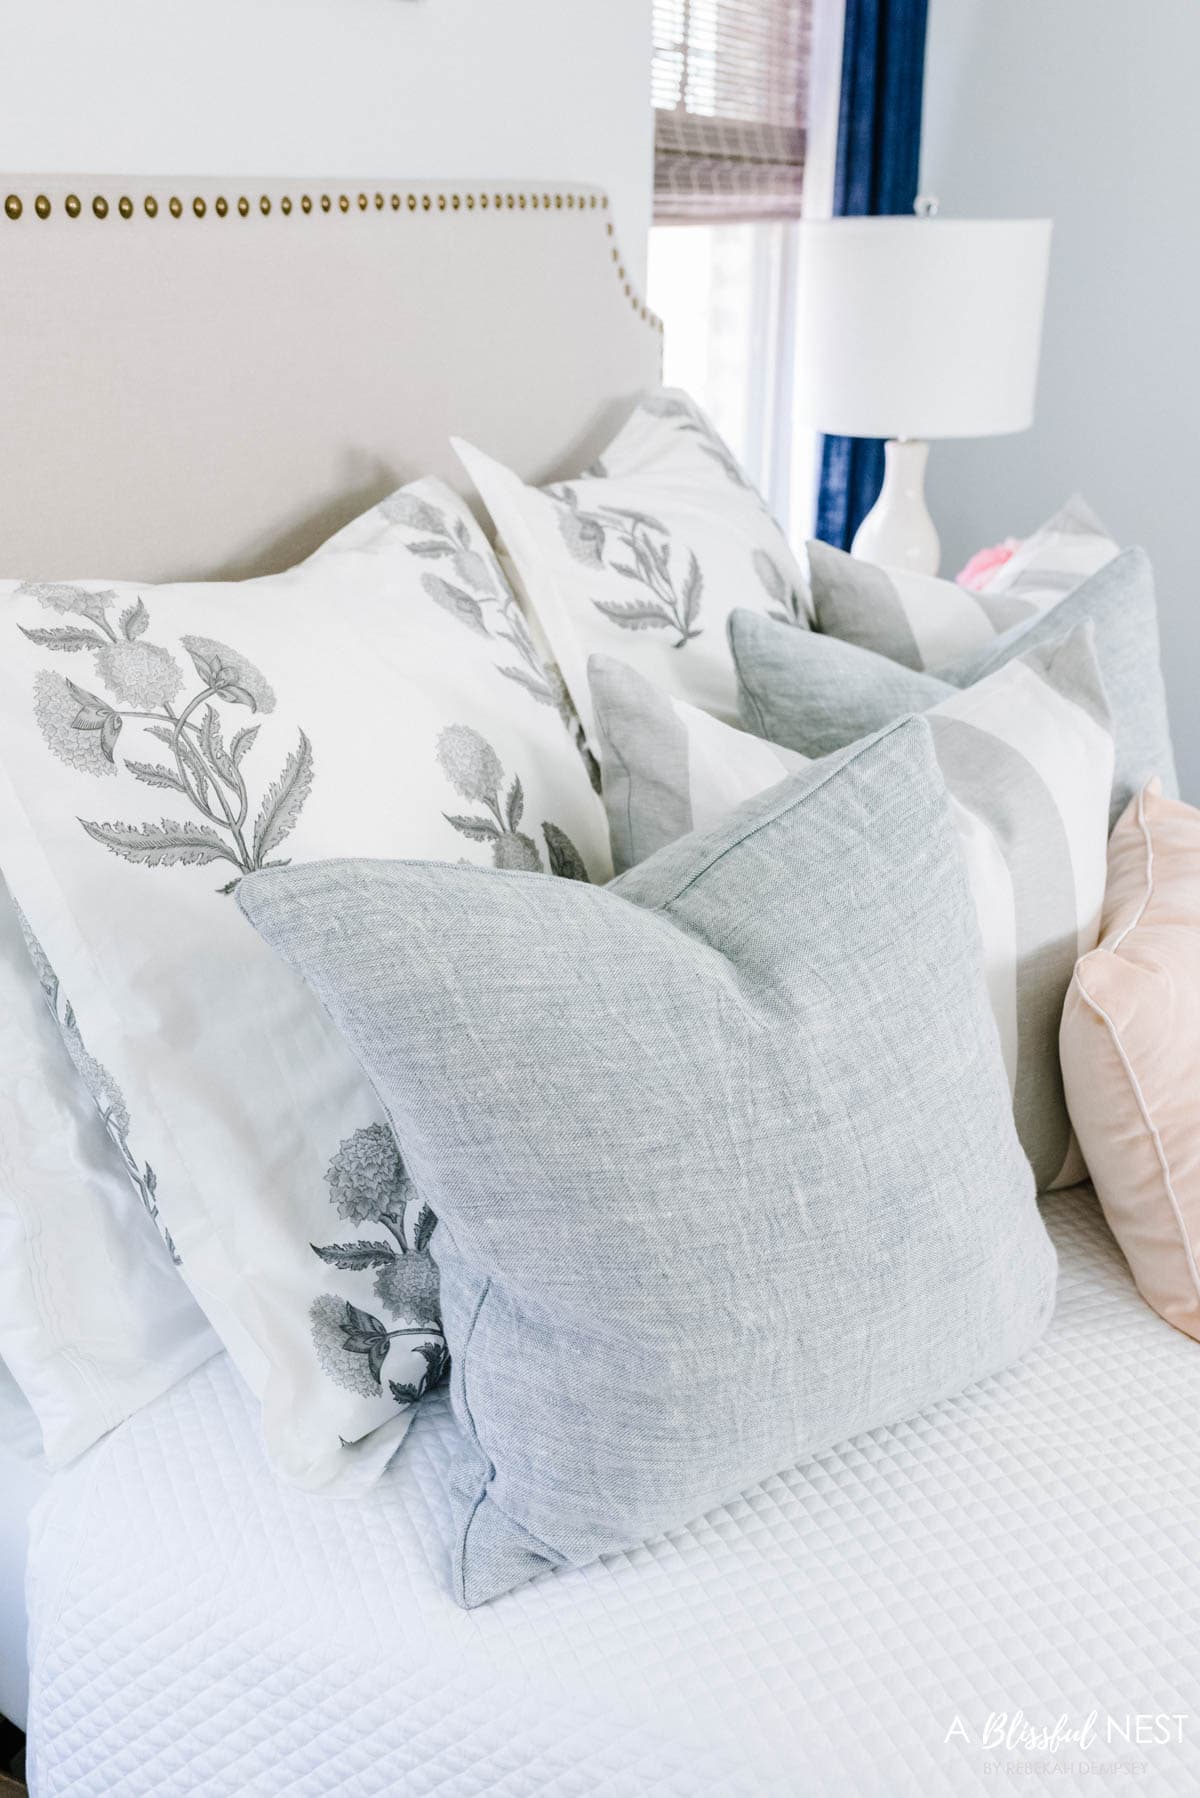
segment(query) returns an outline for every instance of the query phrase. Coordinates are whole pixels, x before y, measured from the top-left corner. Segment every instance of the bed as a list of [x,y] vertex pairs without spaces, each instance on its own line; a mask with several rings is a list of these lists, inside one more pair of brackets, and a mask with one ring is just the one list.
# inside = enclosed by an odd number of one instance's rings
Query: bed
[[[1188,1422],[1200,1404],[1200,1367],[1192,1346],[1140,1301],[1089,1191],[1058,1194],[1044,1206],[1062,1260],[1058,1312],[1047,1341],[1021,1366],[906,1425],[859,1439],[638,1552],[544,1580],[468,1615],[448,1603],[439,1520],[450,1448],[449,1416],[440,1400],[429,1408],[380,1486],[360,1501],[317,1499],[282,1487],[265,1465],[251,1399],[219,1356],[60,1475],[35,1512],[31,1571],[33,1775],[42,1798],[203,1798],[410,1794],[639,1798],[652,1794],[847,1794],[900,1798],[1030,1789],[1020,1764],[1056,1760],[1079,1769],[1054,1778],[1055,1791],[1194,1791],[1198,1764],[1190,1729],[1200,1665],[1200,1563],[1194,1522],[1200,1446]],[[1100,1715],[1097,1742],[1051,1754],[983,1747],[989,1715],[1021,1711],[1038,1727]],[[1138,1716],[1183,1716],[1183,1737],[1138,1748],[1104,1734]],[[1127,1771],[1097,1778],[1081,1768],[1124,1761]]]
[[[1200,1674],[1200,1553],[1195,1545],[1200,1359],[1141,1302],[1087,1189],[1046,1202],[1062,1265],[1058,1314],[1046,1343],[1019,1367],[906,1425],[851,1442],[644,1549],[540,1581],[469,1615],[448,1601],[440,1530],[451,1430],[443,1400],[431,1401],[383,1481],[364,1498],[315,1498],[285,1487],[266,1468],[252,1399],[219,1355],[51,1480],[5,1478],[4,1689],[21,1706],[16,1580],[28,1520],[30,1768],[40,1798],[283,1798],[283,1794],[518,1795],[930,1794],[1029,1790],[1030,1768],[1055,1762],[1055,1791],[1187,1792],[1200,1781],[1191,1698]],[[0,458],[7,500],[0,533],[5,568],[51,576],[248,574],[285,566],[402,479],[433,472],[462,484],[446,442],[453,431],[486,440],[522,474],[540,479],[582,466],[659,370],[660,333],[630,278],[603,194],[553,185],[299,184],[24,176],[10,180],[0,231]]]

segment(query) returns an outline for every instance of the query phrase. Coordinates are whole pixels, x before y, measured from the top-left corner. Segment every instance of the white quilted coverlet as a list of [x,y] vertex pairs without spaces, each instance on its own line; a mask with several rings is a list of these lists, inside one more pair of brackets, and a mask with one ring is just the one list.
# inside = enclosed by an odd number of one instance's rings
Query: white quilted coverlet
[[[56,1481],[36,1515],[31,1577],[33,1779],[38,1798],[332,1798],[534,1798],[645,1798],[777,1794],[921,1798],[981,1792],[1198,1793],[1200,1773],[1200,1347],[1160,1322],[1138,1298],[1089,1194],[1073,1192],[1045,1206],[1063,1260],[1058,1314],[1047,1342],[1025,1364],[908,1424],[855,1440],[650,1547],[542,1581],[471,1615],[456,1610],[444,1589],[442,1514],[451,1436],[445,1408],[431,1405],[383,1482],[366,1497],[338,1500],[282,1488],[266,1469],[253,1404],[222,1356],[117,1430]],[[1140,1712],[1184,1713],[1183,1743],[1004,1755],[978,1746],[988,1712],[1020,1710],[1037,1723]],[[957,1715],[972,1739],[945,1741]],[[1085,1771],[1126,1758],[1137,1771]],[[1008,1770],[1041,1761],[1062,1772]]]

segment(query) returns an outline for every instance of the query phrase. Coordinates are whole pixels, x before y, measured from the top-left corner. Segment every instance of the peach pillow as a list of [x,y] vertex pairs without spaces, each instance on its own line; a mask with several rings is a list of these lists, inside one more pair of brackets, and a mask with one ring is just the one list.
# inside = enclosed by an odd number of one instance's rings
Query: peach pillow
[[1107,886],[1099,946],[1078,962],[1066,1001],[1059,1040],[1068,1108],[1101,1204],[1143,1296],[1171,1325],[1200,1339],[1200,865],[1200,810],[1163,797],[1156,779],[1129,803],[1110,837]]

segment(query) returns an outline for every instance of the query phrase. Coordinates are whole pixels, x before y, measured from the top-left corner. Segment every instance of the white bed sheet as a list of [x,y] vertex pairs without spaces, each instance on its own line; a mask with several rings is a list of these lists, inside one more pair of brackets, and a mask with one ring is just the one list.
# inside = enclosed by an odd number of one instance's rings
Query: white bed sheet
[[[57,1478],[34,1518],[32,1756],[37,1798],[372,1798],[656,1798],[660,1795],[922,1798],[980,1792],[1200,1792],[1200,1478],[1200,1347],[1161,1323],[1138,1298],[1089,1194],[1075,1192],[1046,1204],[1063,1263],[1058,1313],[1047,1342],[1021,1366],[906,1425],[855,1440],[650,1547],[547,1579],[469,1615],[446,1596],[442,1519],[451,1434],[444,1407],[430,1406],[383,1483],[365,1498],[338,1501],[281,1488],[265,1466],[252,1404],[223,1357],[208,1364]],[[986,1752],[978,1740],[989,1713],[1020,1711],[1038,1723],[1099,1713],[1100,1741],[1054,1754]],[[1181,1713],[1183,1739],[1129,1749],[1103,1741],[1106,1714]],[[1005,1769],[1041,1760],[1075,1769],[1040,1777]],[[1125,1759],[1135,1772],[1084,1772]]]
[[0,1361],[0,1714],[24,1728],[28,1693],[25,1588],[29,1518],[35,1504],[53,1478],[43,1458],[39,1421],[5,1365]]

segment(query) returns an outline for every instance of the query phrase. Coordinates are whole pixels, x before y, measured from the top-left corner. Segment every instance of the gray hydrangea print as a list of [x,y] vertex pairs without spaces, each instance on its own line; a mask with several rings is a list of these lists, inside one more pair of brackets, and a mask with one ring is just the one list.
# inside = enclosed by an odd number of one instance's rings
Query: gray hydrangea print
[[760,548],[753,552],[752,561],[756,577],[773,603],[767,615],[783,624],[806,627],[808,614],[804,595],[787,577],[770,555]]
[[393,1340],[418,1337],[435,1339],[411,1344],[411,1348],[426,1364],[417,1382],[388,1381],[395,1402],[410,1405],[444,1376],[449,1364],[441,1329],[439,1276],[428,1247],[438,1221],[430,1208],[418,1199],[391,1131],[381,1122],[359,1129],[341,1143],[325,1174],[334,1210],[349,1223],[380,1225],[388,1237],[311,1246],[325,1264],[347,1272],[372,1275],[375,1298],[397,1325],[391,1328],[379,1317],[339,1295],[321,1294],[310,1304],[310,1327],[319,1364],[331,1379],[359,1396],[376,1397],[382,1394],[382,1375]]
[[[304,732],[279,773],[263,792],[251,830],[251,801],[243,765],[258,735],[258,724],[243,725],[225,742],[226,706],[261,716],[274,711],[276,696],[262,673],[239,652],[212,638],[185,634],[178,640],[193,670],[190,692],[178,710],[175,705],[188,683],[179,660],[170,650],[147,639],[150,617],[141,598],[124,609],[114,624],[115,593],[60,584],[26,583],[17,593],[72,621],[58,626],[19,626],[28,640],[58,654],[90,653],[103,694],[49,669],[37,671],[34,683],[34,714],[47,746],[64,763],[93,777],[112,777],[123,771],[143,784],[180,795],[191,815],[151,824],[80,820],[89,837],[124,859],[147,867],[232,863],[238,873],[221,891],[229,893],[243,873],[283,863],[272,855],[295,826],[313,784],[313,753]],[[136,760],[125,747],[127,724],[167,749],[166,759]]]
[[383,1124],[377,1123],[358,1130],[341,1144],[326,1172],[326,1180],[335,1209],[341,1218],[357,1223],[403,1218],[404,1209],[413,1195],[411,1185],[392,1132]]
[[592,600],[597,610],[620,628],[635,631],[667,629],[677,633],[673,647],[680,649],[703,633],[698,622],[703,598],[703,575],[695,553],[690,551],[682,571],[675,564],[668,528],[649,514],[604,505],[586,512],[574,488],[568,483],[542,490],[555,502],[560,533],[572,557],[586,567],[618,574],[641,590],[628,600]]
[[752,484],[734,457],[700,408],[686,395],[674,389],[647,396],[642,402],[643,410],[654,416],[673,421],[680,433],[696,437],[699,448],[717,464],[734,485],[753,492]]
[[[481,814],[443,814],[454,829],[471,840],[490,844],[494,865],[501,869],[535,872],[545,872],[538,844],[519,828],[525,814],[525,792],[517,774],[504,794],[505,774],[496,751],[476,729],[457,723],[441,730],[435,754],[446,779],[463,798],[485,809]],[[547,820],[542,825],[551,874],[587,882],[589,878],[583,859],[565,832]]]
[[123,1093],[112,1075],[86,1048],[73,1007],[62,993],[58,978],[21,908],[12,902],[45,999],[76,1070],[120,1156],[128,1176],[176,1265],[180,1265],[180,1258],[172,1238],[160,1216],[157,1200],[157,1180],[152,1166],[139,1163],[130,1146],[131,1119]]
[[430,502],[401,490],[382,502],[379,509],[389,521],[420,534],[418,540],[408,545],[411,554],[441,565],[447,572],[429,572],[422,576],[422,586],[433,602],[475,634],[506,644],[520,660],[497,664],[497,671],[529,694],[538,703],[552,707],[563,721],[587,769],[594,791],[600,791],[599,766],[587,746],[583,729],[558,668],[540,657],[523,613],[493,553],[481,538],[476,548],[466,521],[448,514]]

